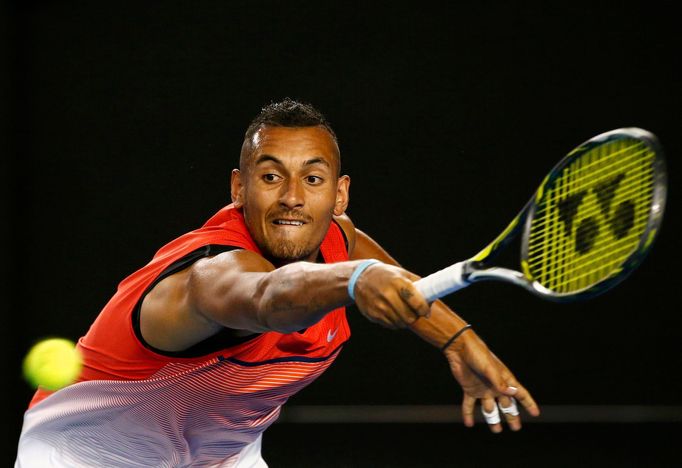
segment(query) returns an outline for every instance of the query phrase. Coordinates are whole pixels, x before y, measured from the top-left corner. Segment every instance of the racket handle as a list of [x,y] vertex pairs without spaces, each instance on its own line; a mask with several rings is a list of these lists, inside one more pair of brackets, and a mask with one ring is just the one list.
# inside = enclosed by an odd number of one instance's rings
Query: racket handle
[[470,283],[463,275],[465,262],[459,262],[429,275],[415,282],[414,285],[419,292],[424,296],[429,303],[463,288],[467,287]]

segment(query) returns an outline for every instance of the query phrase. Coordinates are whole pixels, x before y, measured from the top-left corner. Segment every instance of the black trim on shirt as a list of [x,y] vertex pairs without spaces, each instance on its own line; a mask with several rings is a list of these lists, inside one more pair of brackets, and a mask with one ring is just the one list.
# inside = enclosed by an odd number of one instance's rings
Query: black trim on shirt
[[232,357],[226,358],[223,356],[218,356],[218,361],[226,361],[246,367],[253,367],[270,364],[286,362],[299,362],[312,363],[325,361],[333,357],[343,348],[344,344],[341,344],[334,349],[331,353],[325,356],[319,357],[295,356],[283,357],[260,361],[250,362],[252,361],[245,361]]
[[245,336],[233,336],[233,331],[227,328],[222,328],[219,332],[184,350],[175,352],[157,349],[145,341],[142,335],[140,327],[140,312],[142,303],[147,294],[161,281],[167,277],[188,267],[200,259],[240,248],[234,246],[210,244],[193,251],[174,262],[160,273],[156,279],[149,286],[136,304],[132,318],[134,331],[137,338],[145,347],[158,354],[169,357],[195,358],[205,355],[246,342],[261,334],[252,334]]

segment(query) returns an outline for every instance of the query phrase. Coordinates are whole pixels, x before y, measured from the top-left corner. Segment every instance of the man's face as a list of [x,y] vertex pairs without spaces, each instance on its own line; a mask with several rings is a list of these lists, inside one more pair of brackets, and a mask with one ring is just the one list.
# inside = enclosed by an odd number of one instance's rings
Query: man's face
[[348,189],[350,181],[348,176],[338,177],[340,163],[338,146],[328,131],[322,127],[309,127],[295,128],[266,126],[259,129],[245,145],[248,156],[243,158],[241,171],[234,170],[232,176],[232,198],[235,206],[243,208],[245,222],[252,236],[265,255],[279,264],[297,261],[314,261],[334,215],[342,215],[348,205]]

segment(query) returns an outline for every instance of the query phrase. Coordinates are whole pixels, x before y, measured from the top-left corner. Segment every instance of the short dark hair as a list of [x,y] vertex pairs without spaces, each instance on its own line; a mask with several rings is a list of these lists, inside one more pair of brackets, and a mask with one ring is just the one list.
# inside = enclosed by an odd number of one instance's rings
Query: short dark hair
[[[246,161],[250,158],[252,150],[251,145],[251,141],[254,134],[263,126],[298,128],[320,126],[327,130],[338,146],[338,138],[323,114],[311,104],[291,99],[288,97],[279,102],[273,102],[262,108],[260,113],[251,121],[245,133],[240,155],[240,170],[246,171],[247,167]],[[340,155],[337,151],[339,171],[341,162]]]
[[258,130],[262,126],[289,127],[300,127],[323,126],[331,135],[338,145],[338,140],[334,131],[329,123],[323,114],[311,104],[295,100],[288,97],[279,102],[273,102],[262,108],[259,114],[252,120],[247,129],[245,135],[245,140],[249,140]]

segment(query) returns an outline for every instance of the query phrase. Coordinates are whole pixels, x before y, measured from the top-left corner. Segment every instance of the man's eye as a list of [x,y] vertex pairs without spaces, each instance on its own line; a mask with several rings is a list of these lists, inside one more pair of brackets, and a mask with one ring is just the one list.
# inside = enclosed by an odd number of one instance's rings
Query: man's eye
[[263,180],[265,180],[267,182],[273,182],[277,180],[278,180],[279,176],[275,174],[271,174],[264,174],[263,176]]
[[321,177],[317,176],[308,176],[304,179],[310,184],[315,185],[321,184],[323,181],[323,179]]

